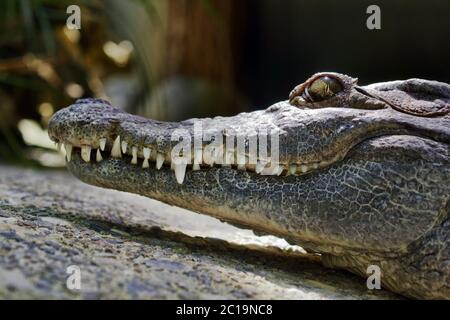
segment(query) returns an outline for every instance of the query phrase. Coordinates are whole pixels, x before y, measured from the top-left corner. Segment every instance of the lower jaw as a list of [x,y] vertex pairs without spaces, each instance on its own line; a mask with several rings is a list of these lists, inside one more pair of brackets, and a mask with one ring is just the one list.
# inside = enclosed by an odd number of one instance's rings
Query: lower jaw
[[[449,191],[447,175],[450,171],[446,158],[429,152],[429,145],[434,145],[437,150],[445,150],[441,144],[417,137],[409,136],[400,137],[386,136],[367,141],[355,148],[350,157],[327,168],[299,176],[264,176],[251,172],[241,171],[225,167],[204,168],[198,171],[187,170],[183,184],[178,183],[171,168],[164,165],[159,171],[153,167],[144,169],[131,163],[129,158],[106,158],[100,162],[86,162],[82,160],[79,151],[75,150],[70,161],[67,165],[70,171],[81,180],[92,185],[138,194],[170,204],[212,216],[239,226],[282,237],[294,243],[322,252],[334,253],[341,248],[363,251],[371,250],[382,252],[397,250],[420,236],[435,223]],[[405,201],[398,207],[391,197]],[[422,155],[423,159],[415,161],[413,154]],[[409,217],[400,223],[398,217]],[[361,233],[357,226],[368,230]],[[415,187],[421,185],[420,193]],[[379,207],[385,208],[380,212]]]
[[[310,207],[315,204],[305,197],[298,199],[297,191],[281,196],[286,187],[301,188],[307,193],[315,187],[316,181],[321,179],[318,175],[327,173],[328,169],[319,170],[302,175],[276,176],[265,176],[249,171],[243,171],[228,167],[211,167],[196,171],[188,170],[183,184],[178,183],[172,169],[168,166],[164,166],[158,170],[153,167],[144,169],[130,163],[130,157],[125,155],[121,158],[106,158],[99,162],[85,162],[82,158],[79,150],[74,150],[71,161],[66,164],[70,172],[86,183],[100,187],[137,194],[160,201],[165,203],[208,215],[242,228],[251,229],[260,233],[278,236],[313,252],[328,252],[331,238],[322,238],[309,221],[314,221],[320,231],[321,218]],[[299,221],[289,222],[289,215],[302,215],[283,203],[287,199],[291,203],[310,212],[304,223]]]
[[[240,227],[248,228],[269,234],[282,236],[288,239],[289,233],[284,226],[267,217],[267,211],[253,205],[259,200],[249,200],[249,194],[257,192],[258,188],[267,185],[299,184],[304,177],[313,174],[284,176],[262,175],[249,171],[244,171],[229,167],[203,167],[199,171],[187,170],[183,184],[179,184],[170,166],[165,165],[158,170],[153,166],[144,169],[140,166],[130,164],[131,157],[124,155],[120,158],[106,158],[99,162],[92,161],[86,162],[82,158],[79,150],[74,150],[71,157],[71,161],[67,163],[68,170],[83,182],[100,187],[137,194],[161,201],[169,204],[212,216]],[[257,198],[261,197],[262,193],[258,193]]]
[[[302,176],[289,176],[285,177],[269,176],[262,176],[253,172],[241,171],[224,167],[213,167],[198,171],[188,171],[183,184],[178,183],[170,167],[164,166],[159,170],[152,168],[144,170],[138,166],[130,164],[127,157],[119,159],[115,158],[107,158],[100,162],[85,162],[81,157],[80,152],[75,151],[72,155],[72,159],[67,165],[70,172],[84,182],[95,186],[142,195],[168,204],[208,215],[242,228],[250,229],[262,234],[274,235],[285,239],[291,243],[300,245],[307,250],[313,252],[332,253],[341,251],[340,246],[351,247],[351,245],[327,236],[321,237],[322,228],[321,223],[333,224],[333,221],[322,221],[326,216],[317,215],[314,208],[314,203],[308,199],[296,199],[296,191],[284,196],[280,196],[280,191],[287,186],[304,188],[306,193],[313,188],[316,182],[321,177],[316,178],[320,171]],[[288,203],[296,202],[296,209],[287,207],[281,203],[287,199],[291,198]],[[304,221],[300,218],[303,209],[309,212]],[[325,175],[327,170],[321,170]],[[295,221],[288,221],[295,217]],[[336,230],[336,226],[330,228]]]

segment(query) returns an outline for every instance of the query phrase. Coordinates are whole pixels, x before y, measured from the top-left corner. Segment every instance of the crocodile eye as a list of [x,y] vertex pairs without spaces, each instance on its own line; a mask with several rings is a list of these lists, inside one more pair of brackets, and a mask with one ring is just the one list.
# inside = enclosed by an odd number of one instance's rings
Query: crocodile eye
[[327,76],[323,76],[313,81],[308,88],[306,88],[305,93],[310,97],[312,101],[316,102],[325,100],[332,97],[336,94],[343,90],[342,84],[337,79]]

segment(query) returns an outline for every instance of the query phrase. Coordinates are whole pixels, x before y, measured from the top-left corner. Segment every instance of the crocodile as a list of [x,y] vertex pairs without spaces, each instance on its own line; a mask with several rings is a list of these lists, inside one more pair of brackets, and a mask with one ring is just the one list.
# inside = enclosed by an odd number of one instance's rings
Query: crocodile
[[[191,119],[179,122],[164,122],[131,115],[103,100],[90,98],[77,100],[74,104],[55,113],[49,123],[48,131],[51,139],[66,150],[67,169],[81,180],[92,185],[138,194],[214,217],[238,226],[252,229],[259,234],[272,234],[304,247],[308,252],[320,255],[322,263],[327,267],[343,269],[367,278],[370,268],[378,267],[382,287],[410,298],[427,299],[450,299],[450,84],[420,79],[384,82],[360,86],[357,79],[340,73],[324,72],[315,74],[292,90],[287,100],[276,103],[266,109],[225,117]],[[257,152],[252,146],[256,138]]]

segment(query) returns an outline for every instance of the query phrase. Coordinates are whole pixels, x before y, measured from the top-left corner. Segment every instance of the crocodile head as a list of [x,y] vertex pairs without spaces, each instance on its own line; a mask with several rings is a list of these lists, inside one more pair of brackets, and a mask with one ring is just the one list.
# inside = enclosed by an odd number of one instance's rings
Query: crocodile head
[[[228,222],[286,238],[312,251],[322,253],[325,263],[363,274],[370,263],[383,264],[384,285],[398,292],[417,297],[449,297],[449,260],[448,237],[432,235],[448,229],[450,186],[450,86],[439,82],[416,79],[358,86],[356,79],[338,73],[318,73],[295,88],[287,101],[277,103],[264,110],[227,117],[192,119],[176,123],[162,122],[130,115],[100,99],[83,99],[55,114],[49,123],[49,134],[52,140],[65,146],[69,170],[81,180],[94,185],[139,194],[171,204],[214,216]],[[431,267],[440,271],[438,280],[430,280],[427,266],[415,266],[416,280],[407,277],[408,259],[415,263],[425,254],[424,248],[431,240],[446,247]],[[419,283],[414,290],[410,288],[411,281]],[[446,267],[438,266],[443,261],[447,261]]]

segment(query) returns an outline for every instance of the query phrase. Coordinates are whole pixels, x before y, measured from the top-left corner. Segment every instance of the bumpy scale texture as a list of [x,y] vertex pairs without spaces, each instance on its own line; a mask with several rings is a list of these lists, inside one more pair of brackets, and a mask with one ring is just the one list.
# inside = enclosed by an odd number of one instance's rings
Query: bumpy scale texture
[[[171,204],[214,216],[240,226],[249,227],[259,232],[281,236],[314,252],[321,252],[325,265],[346,269],[364,276],[369,265],[378,265],[382,272],[382,286],[407,296],[418,298],[450,298],[449,212],[450,208],[450,86],[439,82],[416,79],[376,84],[360,87],[352,77],[334,73],[319,73],[294,89],[288,102],[277,103],[266,110],[244,113],[229,118],[193,119],[177,123],[166,123],[130,115],[102,100],[86,99],[58,112],[50,122],[49,133],[52,140],[75,147],[67,166],[73,174],[89,184],[139,194]],[[195,140],[195,126],[199,124],[209,136],[225,137],[234,134],[248,142],[259,131],[268,132],[275,130],[279,135],[279,175],[261,175],[254,164],[239,169],[234,165],[202,165],[195,170],[191,165],[179,167],[172,162],[171,151],[178,141],[171,141],[172,133],[177,129],[185,130]],[[107,140],[101,161],[88,161],[89,157],[80,157],[80,148],[99,148],[101,138]],[[326,90],[331,78],[341,84],[323,95],[312,90]],[[149,168],[141,165],[146,149],[151,151]],[[164,166],[154,165],[159,156],[164,158]],[[117,147],[119,142],[126,143],[121,153]],[[314,97],[328,97],[322,101],[314,101]],[[244,156],[252,156],[247,148]],[[310,85],[321,79],[320,85]]]

